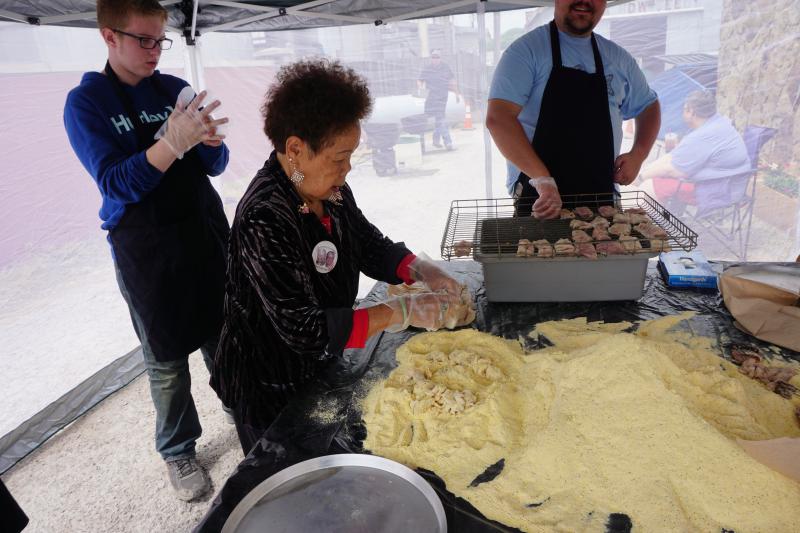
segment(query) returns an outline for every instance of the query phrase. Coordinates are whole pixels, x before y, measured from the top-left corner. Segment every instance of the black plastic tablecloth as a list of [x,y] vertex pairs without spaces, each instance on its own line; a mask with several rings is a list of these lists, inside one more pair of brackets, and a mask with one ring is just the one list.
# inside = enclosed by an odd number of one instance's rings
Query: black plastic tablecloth
[[[362,443],[366,433],[357,404],[366,387],[388,374],[396,365],[395,350],[419,331],[413,330],[395,334],[383,333],[370,339],[364,349],[346,351],[343,359],[330,368],[325,377],[298,396],[281,414],[244,460],[237,467],[213,501],[210,509],[196,529],[201,532],[220,531],[231,512],[250,490],[273,474],[293,464],[318,456],[341,453],[365,453]],[[456,261],[443,264],[459,281],[466,282],[475,298],[477,315],[471,328],[509,339],[522,339],[528,351],[542,348],[547,339],[534,341],[526,336],[538,322],[585,317],[590,321],[619,322],[648,320],[687,311],[696,311],[696,315],[678,326],[698,335],[717,339],[721,357],[729,358],[725,347],[733,343],[748,343],[760,348],[772,346],[738,331],[717,290],[672,289],[666,286],[652,260],[647,272],[643,297],[636,301],[561,303],[494,303],[488,301],[482,286],[481,265],[471,261]],[[417,470],[438,493],[445,509],[449,531],[464,533],[518,531],[485,518],[469,503],[447,491],[445,483],[432,472]],[[631,523],[625,514],[615,514],[607,518],[607,531],[612,532],[630,531]],[[386,297],[386,285],[378,282],[361,305],[369,305]],[[325,416],[325,423],[311,415],[319,405],[332,406],[335,416]],[[800,353],[781,348],[782,356],[800,361]],[[714,267],[719,270],[736,264],[718,264]],[[486,465],[489,473],[493,465]],[[763,350],[766,355],[774,352]]]

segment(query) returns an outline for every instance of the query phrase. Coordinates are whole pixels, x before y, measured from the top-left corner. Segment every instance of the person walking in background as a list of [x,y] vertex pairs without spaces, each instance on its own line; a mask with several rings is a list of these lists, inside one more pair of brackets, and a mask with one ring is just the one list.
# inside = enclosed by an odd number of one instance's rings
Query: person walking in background
[[[223,173],[230,155],[216,129],[228,119],[213,119],[210,113],[221,104],[216,100],[203,108],[203,91],[188,106],[176,101],[187,83],[182,79],[156,71],[162,50],[170,49],[172,42],[164,36],[167,13],[157,0],[98,0],[97,22],[108,51],[108,60],[102,72],[85,72],[79,85],[68,94],[64,110],[65,129],[74,152],[96,183],[103,199],[100,214],[103,229],[107,230],[119,288],[128,306],[136,334],[140,340],[156,415],[155,447],[165,461],[170,481],[180,499],[189,501],[207,492],[211,482],[195,460],[195,444],[202,431],[191,391],[188,356],[199,348],[209,369],[217,345],[222,319],[226,250],[229,228],[220,198],[207,177]],[[166,121],[166,130],[157,141],[153,137]]]
[[427,89],[424,111],[426,115],[433,115],[435,124],[433,135],[433,145],[438,148],[442,147],[442,140],[447,150],[453,150],[454,148],[446,120],[446,109],[449,92],[457,90],[453,73],[449,66],[441,60],[441,54],[439,50],[433,50],[430,55],[430,63],[423,68],[417,81],[420,90]]

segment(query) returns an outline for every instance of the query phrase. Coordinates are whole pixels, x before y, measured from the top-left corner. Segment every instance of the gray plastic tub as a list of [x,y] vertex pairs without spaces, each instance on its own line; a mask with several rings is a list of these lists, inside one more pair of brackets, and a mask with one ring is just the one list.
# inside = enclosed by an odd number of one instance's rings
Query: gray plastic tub
[[475,257],[483,265],[484,279],[487,300],[497,302],[553,302],[635,300],[640,298],[643,293],[648,260],[658,254],[639,253],[634,255],[609,256],[593,260],[584,258],[570,257],[544,259],[512,256],[506,257],[491,256]]

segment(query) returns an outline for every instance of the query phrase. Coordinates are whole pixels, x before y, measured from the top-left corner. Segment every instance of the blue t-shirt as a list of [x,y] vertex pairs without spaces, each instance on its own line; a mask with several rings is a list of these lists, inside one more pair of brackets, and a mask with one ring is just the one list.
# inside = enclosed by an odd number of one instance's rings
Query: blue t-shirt
[[[127,204],[139,202],[159,184],[163,173],[148,163],[144,151],[139,150],[132,121],[137,119],[128,116],[108,77],[98,72],[88,72],[83,75],[80,85],[68,93],[64,110],[64,123],[69,140],[78,158],[97,184],[102,197],[102,203],[99,213],[104,230],[112,230],[121,218]],[[123,88],[142,120],[148,123],[161,123],[166,120],[173,108],[156,89],[150,78],[146,78],[134,87],[123,84]],[[211,147],[201,144],[194,147],[208,175],[214,176],[224,172],[230,155],[226,146]],[[157,76],[174,103],[179,92],[188,84],[182,79],[157,72],[152,76]]]
[[671,161],[674,168],[686,174],[692,181],[700,181],[732,176],[748,172],[751,168],[751,163],[743,140],[728,118],[715,114],[699,127],[686,135],[671,153]]
[[[513,42],[505,51],[496,68],[489,92],[489,99],[501,99],[523,106],[518,118],[528,138],[532,141],[538,119],[543,93],[552,69],[552,61],[549,25],[543,25],[525,34]],[[615,156],[619,155],[622,138],[622,121],[635,117],[656,100],[658,96],[648,85],[643,73],[631,55],[621,47],[599,35],[595,34],[607,81],[609,108],[613,132]],[[579,69],[589,73],[595,73],[594,58],[590,38],[575,37],[559,31],[562,63],[565,67]],[[510,194],[519,175],[519,169],[509,161],[506,185]]]

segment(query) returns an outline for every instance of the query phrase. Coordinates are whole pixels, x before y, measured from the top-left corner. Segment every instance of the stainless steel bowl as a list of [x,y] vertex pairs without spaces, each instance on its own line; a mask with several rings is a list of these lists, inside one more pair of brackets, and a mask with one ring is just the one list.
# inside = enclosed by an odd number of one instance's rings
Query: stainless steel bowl
[[288,533],[318,531],[329,533],[400,533],[415,532],[446,533],[447,529],[444,510],[436,493],[426,481],[412,470],[399,463],[381,457],[358,454],[343,454],[314,458],[289,467],[273,475],[254,488],[235,508],[222,529],[222,533]]

